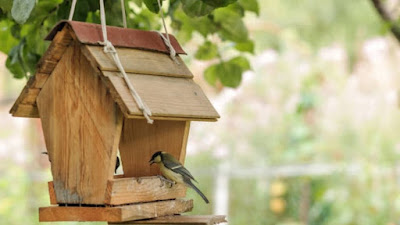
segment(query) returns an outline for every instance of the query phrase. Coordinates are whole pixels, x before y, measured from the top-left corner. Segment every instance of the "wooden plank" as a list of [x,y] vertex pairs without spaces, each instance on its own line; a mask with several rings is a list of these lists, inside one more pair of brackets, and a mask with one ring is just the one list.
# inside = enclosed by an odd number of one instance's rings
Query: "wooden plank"
[[150,166],[148,162],[153,154],[157,151],[165,151],[171,154],[179,160],[182,147],[186,123],[185,121],[170,121],[166,120],[160,121],[156,120],[153,124],[148,124],[146,120],[134,119],[124,119],[123,131],[119,148],[125,177],[133,177],[152,176],[160,174],[158,166],[154,165]]
[[[175,56],[179,62],[179,65],[173,61],[168,54],[154,52],[135,49],[125,48],[116,48],[117,51],[122,64],[126,72],[135,73],[154,75],[192,78],[193,75],[179,56]],[[105,53],[102,46],[92,46],[86,45],[87,50],[89,51],[91,56],[96,60],[100,67],[101,71],[114,71],[119,72],[119,71],[110,55]]]
[[52,181],[49,181],[48,184],[49,196],[50,200],[50,204],[55,205],[57,204],[55,191],[54,189],[54,185]]
[[[202,90],[192,79],[146,75],[130,74],[128,76],[131,83],[147,106],[148,106],[155,117],[174,117],[185,118],[212,119],[219,118],[218,114]],[[119,75],[117,72],[109,72],[103,71],[103,74],[108,77],[113,86],[114,86],[120,100],[116,100],[123,103],[128,110],[129,114],[134,115],[142,115],[124,80]]]
[[36,99],[41,89],[32,88],[28,88],[27,91],[27,93],[25,94],[23,99],[21,100],[20,104],[33,105],[37,104],[36,103]]
[[36,88],[41,89],[43,87],[49,76],[49,74],[41,73],[36,73],[28,82],[27,86],[31,88]]
[[191,216],[193,215],[188,216],[176,215],[175,216],[171,216],[159,217],[152,219],[136,221],[132,221],[119,223],[107,223],[110,225],[116,225],[121,224],[130,225],[151,224],[158,224],[171,225],[175,224],[194,225],[212,225],[227,222],[226,220],[226,216],[220,215],[199,215]]
[[173,200],[129,205],[114,207],[62,207],[58,206],[44,207],[39,208],[39,221],[42,222],[69,221],[98,221],[119,222],[136,220],[153,218],[163,216],[178,214],[185,212],[191,211],[193,207],[193,200],[183,200],[179,199],[177,200]]
[[18,104],[16,107],[15,111],[13,112],[12,113],[13,116],[18,117],[36,118],[39,118],[39,114],[38,109],[36,106],[23,104]]
[[122,178],[108,181],[107,191],[105,201],[106,204],[111,205],[119,205],[131,203],[146,202],[161,200],[165,200],[172,199],[181,198],[185,197],[186,190],[185,186],[181,184],[177,184],[172,186],[171,187],[159,178],[157,177],[142,177],[138,178]]
[[51,164],[55,192],[58,203],[79,204],[104,204],[105,193],[108,179],[112,176],[114,170],[116,145],[117,139],[122,129],[119,110],[107,89],[99,77],[86,59],[80,52],[79,44],[72,44],[66,51],[37,98],[37,102],[40,113],[47,148]]
[[[194,121],[211,122],[215,122],[218,120],[215,118],[195,118],[185,117],[187,118],[181,117],[169,117],[163,116],[165,117],[157,116],[152,116],[150,117],[154,120],[167,120],[184,121]],[[137,115],[133,115],[127,114],[129,115],[124,114],[125,118],[132,119],[145,119],[145,117],[143,116]]]
[[183,164],[184,164],[186,156],[186,151],[188,139],[190,128],[190,121],[185,121],[185,128],[183,136],[183,140],[182,144],[181,151],[179,158],[179,161]]
[[39,66],[38,71],[40,73],[42,73],[51,74],[54,69],[56,66],[58,62],[59,61],[54,61],[46,59],[44,59]]

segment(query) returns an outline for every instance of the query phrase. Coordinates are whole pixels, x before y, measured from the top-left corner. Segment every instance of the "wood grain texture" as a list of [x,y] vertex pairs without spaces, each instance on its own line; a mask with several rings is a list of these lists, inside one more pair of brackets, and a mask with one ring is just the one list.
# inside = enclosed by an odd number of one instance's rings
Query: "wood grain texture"
[[220,215],[201,215],[189,216],[176,215],[172,216],[158,217],[157,218],[145,220],[136,221],[132,221],[119,223],[107,223],[110,225],[115,225],[122,224],[129,225],[150,224],[158,224],[171,225],[175,224],[190,225],[212,225],[227,222],[226,220],[226,216]]
[[50,74],[41,73],[37,73],[33,76],[32,76],[28,82],[27,86],[31,88],[36,88],[40,89],[43,88],[44,85],[48,78]]
[[19,117],[35,118],[39,118],[39,113],[38,108],[34,105],[18,104],[13,112],[11,112],[12,114],[12,116]]
[[[145,75],[141,75],[129,73],[128,76],[132,85],[133,85],[140,96],[150,109],[154,117],[172,117],[187,118],[210,119],[215,119],[220,117],[202,90],[192,79]],[[117,94],[118,101],[124,104],[130,115],[142,115],[124,80],[115,72],[103,72],[104,75],[108,77],[118,95]]]
[[170,121],[166,120],[162,121],[156,121],[152,124],[148,124],[146,120],[136,119],[125,119],[124,120],[123,130],[119,148],[125,177],[133,177],[152,176],[160,174],[158,166],[154,165],[150,166],[149,161],[151,157],[155,152],[160,150],[168,152],[178,159],[180,158],[185,130],[186,122],[184,121]]
[[42,87],[43,87],[49,76],[55,67],[68,46],[72,40],[71,36],[67,28],[58,32],[55,37],[53,42],[50,45],[48,49],[40,60],[38,64],[38,68],[36,74],[30,78],[26,85],[11,109],[10,112],[13,116],[20,117],[39,118],[38,110],[36,104],[36,98]]
[[105,193],[108,179],[112,176],[114,169],[116,149],[120,131],[122,118],[121,113],[101,80],[80,51],[78,44],[74,44],[67,49],[62,58],[44,86],[37,99],[38,106],[41,117],[46,144],[51,164],[54,186],[58,203],[81,204],[104,204]]
[[184,132],[182,139],[182,145],[180,155],[178,159],[182,164],[184,164],[186,156],[186,151],[189,134],[190,128],[190,121],[185,121],[185,125]]
[[[192,78],[193,75],[179,56],[175,56],[180,63],[178,64],[173,61],[168,54],[154,52],[134,49],[126,48],[116,48],[117,51],[122,64],[126,72],[144,74],[164,76],[183,77]],[[119,72],[119,70],[114,62],[112,58],[109,54],[104,53],[102,46],[91,46],[87,45],[85,46],[92,57],[96,60],[102,71],[112,71]]]
[[39,221],[42,222],[69,221],[98,221],[119,222],[146,219],[177,214],[185,212],[191,211],[193,207],[193,200],[183,200],[179,199],[177,200],[161,201],[157,202],[145,203],[122,206],[114,207],[62,207],[56,206],[39,208]]
[[54,185],[52,181],[49,181],[48,184],[49,196],[50,200],[50,204],[55,205],[57,204],[56,196],[54,188]]
[[157,177],[141,177],[139,178],[122,178],[113,180],[109,180],[108,183],[105,203],[109,205],[119,205],[131,203],[146,202],[161,200],[165,200],[172,199],[181,198],[185,197],[186,188],[183,184],[178,184],[171,186],[163,181]]
[[[194,121],[211,122],[215,122],[218,120],[215,118],[210,118],[206,119],[202,118],[198,118],[180,117],[170,117],[164,116],[166,117],[155,116],[150,117],[154,120],[167,120],[184,121]],[[145,119],[145,117],[144,116],[136,115],[129,115],[124,114],[125,118],[132,119]]]

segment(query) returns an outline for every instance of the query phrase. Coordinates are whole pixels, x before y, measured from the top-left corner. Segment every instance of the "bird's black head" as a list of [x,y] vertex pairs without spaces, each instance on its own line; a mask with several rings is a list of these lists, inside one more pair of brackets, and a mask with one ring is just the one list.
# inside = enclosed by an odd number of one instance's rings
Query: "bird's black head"
[[150,165],[154,163],[160,163],[162,159],[162,152],[160,151],[158,151],[154,153],[151,158],[149,162],[150,164]]

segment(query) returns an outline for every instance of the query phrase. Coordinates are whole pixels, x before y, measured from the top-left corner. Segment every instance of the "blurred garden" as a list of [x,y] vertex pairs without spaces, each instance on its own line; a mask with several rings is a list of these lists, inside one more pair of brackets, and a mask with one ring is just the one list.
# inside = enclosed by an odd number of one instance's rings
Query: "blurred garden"
[[[182,31],[176,33],[178,40],[184,42],[184,47],[188,55],[184,57],[200,86],[204,89],[221,116],[217,123],[192,123],[187,152],[186,166],[199,181],[199,187],[210,199],[211,204],[206,205],[193,190],[188,190],[187,197],[195,200],[194,210],[187,214],[226,214],[230,225],[254,224],[271,225],[400,225],[400,138],[400,91],[400,42],[390,33],[391,25],[381,19],[370,0],[325,0],[321,1],[305,0],[260,0],[258,4],[259,12],[246,12],[244,20],[249,36],[254,42],[254,51],[244,51],[239,55],[248,59],[250,69],[246,68],[237,87],[231,87],[222,80],[210,79],[210,67],[220,59],[202,60],[202,52],[197,50],[204,40],[199,33],[188,38]],[[45,151],[40,122],[35,119],[13,118],[8,111],[26,83],[26,79],[15,79],[5,65],[7,54],[0,54],[0,224],[38,224],[38,207],[49,205],[47,182],[51,180],[50,165],[46,156],[40,153]],[[217,37],[211,35],[210,40],[220,43],[218,58],[227,59],[238,56],[232,43],[220,42]],[[395,13],[400,10],[400,0],[386,0],[386,5]],[[78,223],[83,224],[106,224],[102,223]],[[79,224],[75,223],[53,223],[58,224]]]

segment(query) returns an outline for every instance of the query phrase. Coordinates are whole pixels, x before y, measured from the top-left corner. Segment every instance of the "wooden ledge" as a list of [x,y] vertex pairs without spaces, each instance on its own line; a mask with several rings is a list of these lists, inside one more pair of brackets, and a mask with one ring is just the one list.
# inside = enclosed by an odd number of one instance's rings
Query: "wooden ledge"
[[110,205],[120,205],[134,203],[145,202],[149,202],[161,200],[167,200],[171,199],[184,198],[186,194],[186,187],[182,184],[177,184],[170,186],[162,181],[156,176],[151,177],[129,178],[121,178],[108,181],[106,193],[105,198],[105,204]]
[[120,223],[109,223],[109,225],[116,225],[120,224],[129,225],[152,224],[161,224],[170,225],[174,224],[195,225],[212,225],[227,222],[225,216],[221,215],[213,215],[191,216],[182,216],[178,215],[176,216],[172,216],[160,217],[153,219],[147,220],[135,221]]
[[129,205],[114,207],[65,207],[57,206],[43,207],[39,208],[39,221],[42,222],[67,221],[96,221],[119,222],[155,218],[159,216],[166,216],[178,214],[185,212],[191,211],[193,207],[193,200],[186,200],[179,199],[175,200],[163,201]]

